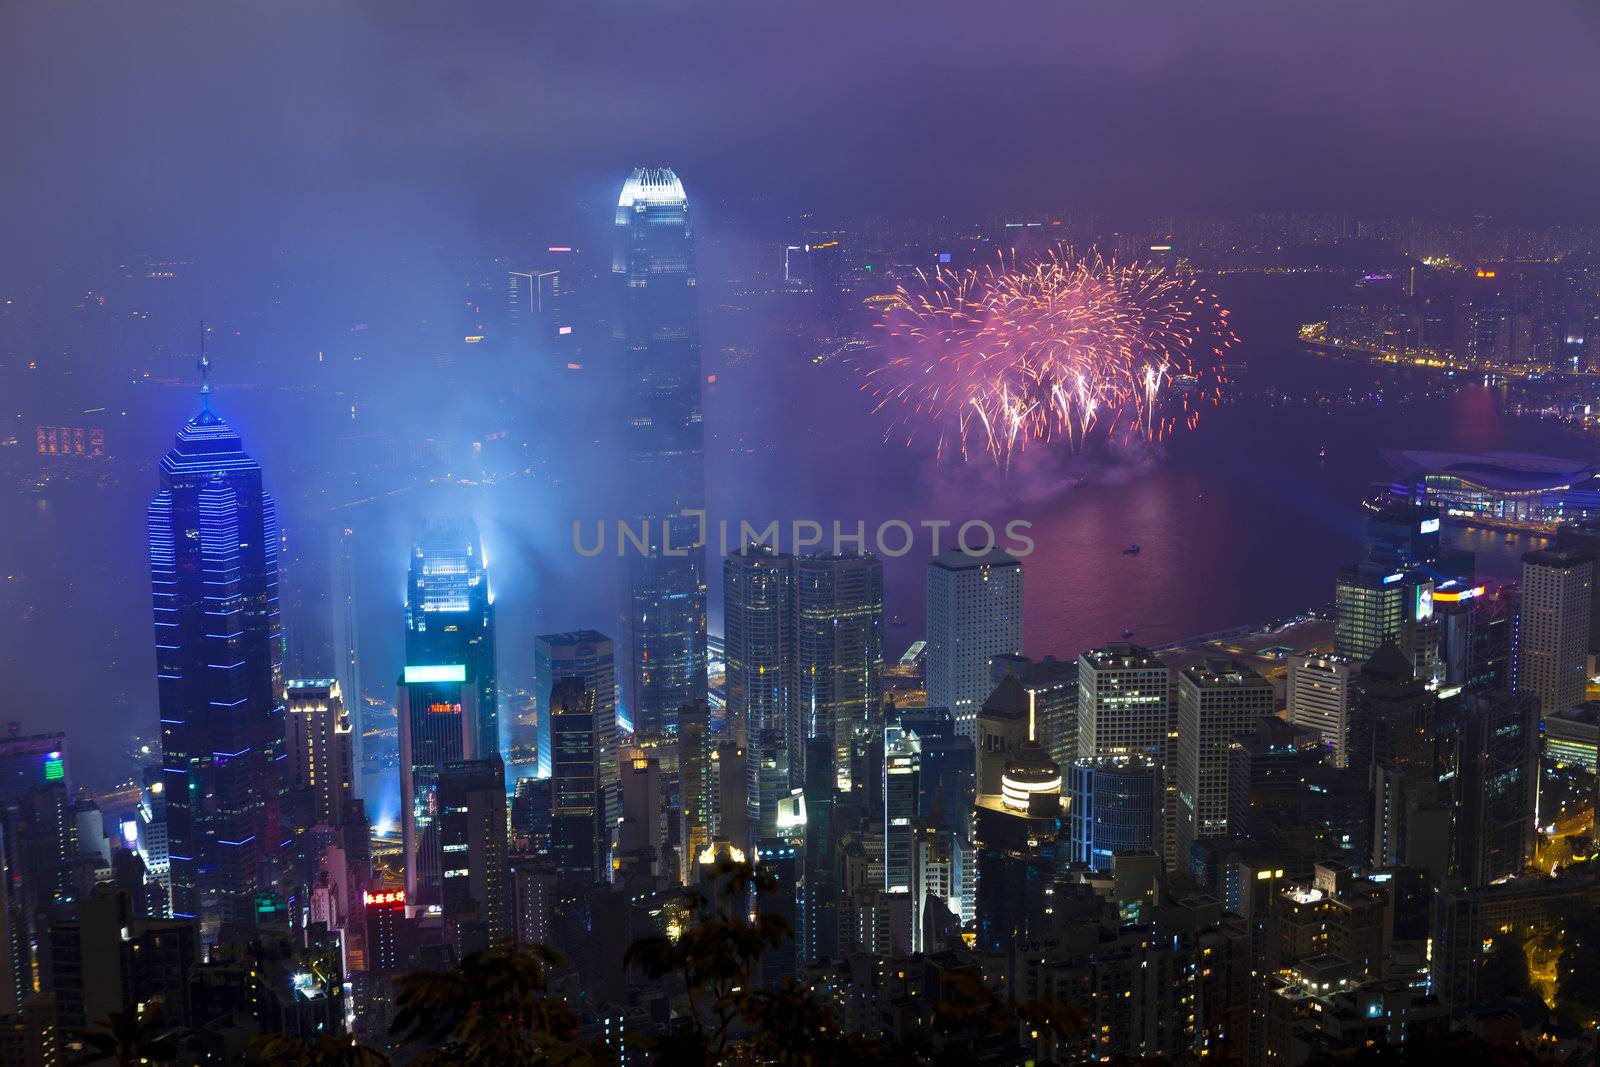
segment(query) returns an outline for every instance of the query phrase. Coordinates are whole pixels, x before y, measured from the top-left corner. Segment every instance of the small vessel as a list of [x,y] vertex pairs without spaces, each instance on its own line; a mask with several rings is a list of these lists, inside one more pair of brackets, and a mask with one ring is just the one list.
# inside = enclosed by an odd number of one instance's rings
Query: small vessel
[[1122,636],[1124,640],[1131,639],[1134,635],[1134,631],[1130,628],[1125,628],[1122,632]]
[[1325,459],[1327,450],[1326,446],[1322,446],[1319,450],[1319,459]]
[[1131,543],[1123,550],[1123,554],[1131,556],[1136,556],[1142,551],[1141,546],[1136,543]]

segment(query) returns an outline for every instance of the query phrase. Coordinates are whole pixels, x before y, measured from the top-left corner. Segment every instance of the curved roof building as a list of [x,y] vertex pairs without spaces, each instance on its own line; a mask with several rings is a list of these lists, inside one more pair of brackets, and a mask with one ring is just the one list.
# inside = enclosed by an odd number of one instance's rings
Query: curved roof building
[[1586,461],[1514,452],[1465,453],[1421,450],[1386,450],[1382,455],[1398,475],[1391,489],[1398,495],[1433,504],[1447,517],[1486,524],[1548,528],[1600,513],[1600,486],[1595,465]]

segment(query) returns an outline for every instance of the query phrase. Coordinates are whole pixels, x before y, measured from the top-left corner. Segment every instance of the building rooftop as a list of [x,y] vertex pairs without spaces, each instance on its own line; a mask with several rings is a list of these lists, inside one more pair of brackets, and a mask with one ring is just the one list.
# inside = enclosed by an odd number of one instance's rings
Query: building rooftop
[[968,553],[958,549],[951,549],[941,553],[931,562],[930,566],[953,571],[972,570],[988,566],[1021,566],[1020,560],[1001,549],[996,548],[986,553]]

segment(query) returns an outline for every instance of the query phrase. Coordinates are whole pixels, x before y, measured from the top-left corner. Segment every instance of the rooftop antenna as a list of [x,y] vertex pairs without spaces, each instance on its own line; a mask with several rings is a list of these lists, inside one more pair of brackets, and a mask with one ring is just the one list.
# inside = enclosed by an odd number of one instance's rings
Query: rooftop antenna
[[203,414],[210,414],[209,398],[212,390],[209,381],[210,362],[206,350],[206,337],[207,329],[205,321],[201,319],[200,326],[200,357],[198,362],[201,378],[201,385],[200,389],[202,404]]

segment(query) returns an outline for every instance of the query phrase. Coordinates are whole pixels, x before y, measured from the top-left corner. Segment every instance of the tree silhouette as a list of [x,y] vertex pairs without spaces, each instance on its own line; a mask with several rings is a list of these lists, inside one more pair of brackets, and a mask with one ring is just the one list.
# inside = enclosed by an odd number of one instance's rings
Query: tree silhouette
[[471,1067],[497,1067],[504,1064],[591,1064],[595,1055],[577,1041],[579,1025],[562,999],[548,995],[547,969],[560,965],[560,956],[548,947],[505,944],[466,956],[455,971],[418,971],[398,978],[397,1013],[391,1030],[406,1045],[427,1046],[425,1050],[407,1062],[419,1065],[467,1065]]
[[70,1062],[76,1066],[98,1064],[112,1059],[120,1067],[147,1061],[173,1060],[177,1055],[176,1043],[162,1033],[164,1024],[159,1003],[152,1003],[135,1012],[112,1012],[93,1029],[79,1031],[77,1036],[85,1044],[85,1051]]
[[312,1043],[290,1035],[272,1035],[258,1040],[254,1062],[273,1067],[388,1067],[390,1061],[386,1056],[366,1046],[360,1045],[349,1035],[324,1035]]

